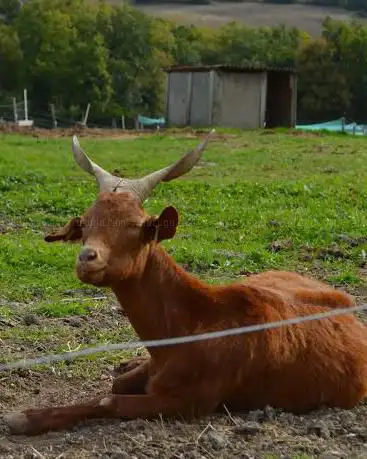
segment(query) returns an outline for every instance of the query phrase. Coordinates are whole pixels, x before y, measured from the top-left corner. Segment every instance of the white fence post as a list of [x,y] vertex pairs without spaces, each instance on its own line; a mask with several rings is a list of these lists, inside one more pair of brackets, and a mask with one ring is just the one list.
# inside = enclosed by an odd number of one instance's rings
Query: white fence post
[[24,117],[25,121],[28,121],[28,108],[27,93],[27,89],[24,89]]
[[86,111],[83,122],[83,125],[86,126],[87,124],[87,122],[89,114],[91,104],[89,103],[88,103]]
[[57,128],[57,122],[55,108],[54,104],[50,104],[52,119],[53,124],[53,128]]

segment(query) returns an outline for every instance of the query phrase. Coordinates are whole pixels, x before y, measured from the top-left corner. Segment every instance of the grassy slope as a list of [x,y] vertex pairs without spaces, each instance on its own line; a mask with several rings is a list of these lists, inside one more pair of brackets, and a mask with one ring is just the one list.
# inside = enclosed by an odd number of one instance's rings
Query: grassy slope
[[[199,26],[210,27],[218,27],[230,21],[238,21],[250,26],[274,26],[280,24],[284,24],[291,27],[297,27],[309,33],[313,36],[320,35],[323,20],[328,16],[338,20],[347,20],[355,16],[354,13],[340,8],[299,4],[287,5],[280,5],[257,2],[214,2],[209,5],[197,5],[168,3],[148,5],[138,5],[137,8],[149,14],[165,17],[183,23],[192,23]],[[114,0],[111,0],[112,3],[119,3]]]
[[[312,273],[335,284],[358,288],[367,286],[361,266],[361,253],[367,246],[358,244],[358,237],[366,235],[367,221],[366,205],[367,185],[363,171],[367,160],[366,139],[340,136],[297,136],[281,133],[265,135],[260,132],[246,132],[237,136],[227,137],[212,143],[199,167],[182,179],[160,186],[146,206],[149,212],[157,214],[167,205],[175,205],[180,212],[181,222],[175,239],[164,244],[176,260],[210,282],[225,282],[239,277],[241,273],[283,268]],[[95,199],[95,185],[92,179],[76,167],[72,158],[69,139],[39,139],[17,136],[5,136],[0,139],[0,188],[2,204],[0,208],[0,293],[0,319],[9,320],[16,316],[32,313],[37,317],[62,318],[72,315],[97,315],[100,307],[110,309],[110,301],[92,300],[89,291],[98,296],[101,292],[82,285],[74,276],[73,267],[78,245],[46,244],[43,240],[43,230],[46,225],[62,225],[71,217],[78,215]],[[196,144],[197,139],[182,136],[156,135],[144,138],[117,140],[82,139],[83,146],[92,158],[108,169],[120,168],[127,176],[136,176],[165,165],[176,159],[185,149]],[[10,343],[9,351],[2,353],[1,360],[19,358],[23,352],[13,342],[33,344],[29,355],[39,354],[51,349],[57,351],[79,345],[82,339],[88,344],[130,339],[133,335],[129,326],[120,328],[116,325],[109,324],[78,335],[78,328],[60,328],[58,323],[49,322],[43,327],[28,327],[18,322],[12,327],[0,328],[3,344]],[[278,253],[268,249],[269,243],[291,239],[292,246],[281,243]],[[340,242],[337,237],[343,233],[354,238],[353,243]],[[66,301],[73,290],[82,301]],[[326,250],[337,240],[337,249]],[[92,340],[84,340],[88,334]]]

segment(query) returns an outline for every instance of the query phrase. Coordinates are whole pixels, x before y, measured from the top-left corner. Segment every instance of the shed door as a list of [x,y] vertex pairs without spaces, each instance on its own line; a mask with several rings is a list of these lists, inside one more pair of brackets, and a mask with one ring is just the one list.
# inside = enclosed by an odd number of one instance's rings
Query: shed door
[[294,83],[295,78],[291,75],[287,73],[283,73],[269,72],[268,75],[267,109],[266,120],[266,125],[268,128],[285,127],[293,127],[295,123],[296,113],[296,107],[295,103],[296,101]]

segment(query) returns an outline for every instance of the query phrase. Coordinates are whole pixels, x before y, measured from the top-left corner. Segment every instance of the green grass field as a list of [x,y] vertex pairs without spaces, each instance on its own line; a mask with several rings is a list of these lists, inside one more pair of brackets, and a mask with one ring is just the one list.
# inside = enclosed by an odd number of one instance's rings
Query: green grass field
[[[167,205],[175,205],[180,214],[180,225],[175,239],[163,244],[177,261],[209,282],[227,282],[244,274],[271,269],[285,269],[309,272],[336,285],[363,286],[363,251],[367,234],[367,184],[363,172],[367,159],[367,140],[343,136],[297,136],[279,132],[265,135],[259,131],[218,138],[210,144],[199,166],[183,178],[160,186],[145,206],[149,213],[157,214]],[[50,317],[60,317],[84,314],[103,303],[88,298],[106,293],[81,284],[74,274],[74,262],[79,245],[48,244],[43,241],[43,235],[53,227],[65,224],[69,218],[79,215],[93,202],[96,191],[94,180],[77,167],[72,156],[69,139],[39,139],[14,135],[1,138],[0,173],[0,188],[2,199],[0,211],[0,280],[1,316],[11,317],[14,311],[10,304],[17,302],[24,305],[24,312]],[[112,140],[82,139],[82,145],[92,158],[109,170],[117,169],[128,177],[138,176],[168,164],[197,143],[197,139],[172,134]],[[77,289],[88,290],[88,295],[76,295],[84,301],[64,301]],[[13,326],[9,331],[12,336],[18,333],[23,336],[24,331]],[[41,340],[54,332],[48,328]]]
[[[180,213],[180,224],[175,238],[163,244],[177,261],[208,282],[229,282],[244,275],[271,269],[288,269],[310,274],[355,294],[360,301],[365,301],[367,285],[364,252],[367,248],[367,182],[364,174],[367,161],[367,139],[341,135],[304,135],[283,131],[221,132],[210,144],[199,165],[183,178],[159,186],[145,207],[149,213],[158,214],[166,205],[174,205]],[[48,138],[3,134],[0,140],[0,323],[1,362],[102,344],[137,339],[110,292],[81,284],[74,274],[74,261],[80,246],[57,243],[47,244],[43,239],[45,233],[79,215],[92,203],[96,195],[95,181],[76,166],[71,153],[71,138]],[[73,361],[33,368],[31,372],[10,374],[0,378],[0,411],[20,405],[28,406],[38,392],[43,401],[54,403],[54,394],[59,393],[62,400],[77,399],[81,387],[100,387],[102,379],[108,381],[110,368],[124,357],[141,353],[140,349],[129,353],[104,353]],[[189,131],[114,139],[82,137],[79,141],[91,158],[110,171],[117,169],[128,177],[136,177],[171,163],[199,141]],[[313,451],[306,436],[303,451],[295,445],[288,447],[293,454]],[[63,451],[62,436],[54,443]],[[40,386],[50,388],[40,393]]]
[[[257,272],[269,269],[286,269],[315,272],[334,284],[363,284],[361,273],[363,239],[367,234],[367,185],[363,172],[367,159],[367,140],[341,136],[294,136],[284,133],[266,135],[251,132],[214,141],[210,145],[199,166],[183,178],[160,186],[146,205],[148,212],[157,214],[167,205],[176,205],[181,219],[176,239],[164,244],[177,261],[209,281],[226,281],[248,272]],[[75,165],[70,148],[70,139],[37,139],[30,137],[8,136],[1,139],[0,173],[0,188],[2,199],[0,214],[2,234],[0,238],[0,288],[3,301],[31,303],[30,309],[38,314],[57,316],[84,313],[92,302],[61,303],[66,291],[83,287],[74,275],[73,267],[78,245],[48,244],[43,241],[45,227],[63,225],[71,217],[79,215],[93,202],[96,190],[94,180]],[[198,140],[186,137],[155,135],[147,137],[114,140],[82,139],[83,145],[93,158],[109,170],[118,169],[129,177],[138,176],[170,163]],[[11,315],[12,309],[2,305],[1,314]]]
[[[179,263],[213,281],[239,276],[243,272],[256,272],[274,268],[318,271],[333,283],[357,283],[363,281],[359,276],[362,246],[355,241],[367,235],[367,185],[363,171],[367,158],[367,140],[341,136],[294,136],[284,133],[265,135],[255,132],[215,140],[210,145],[199,166],[182,179],[160,185],[145,207],[151,213],[158,213],[167,205],[176,205],[181,218],[177,237],[165,245]],[[43,241],[44,227],[63,225],[71,217],[81,214],[94,200],[96,189],[94,180],[78,168],[73,161],[69,139],[36,139],[29,137],[9,136],[1,138],[0,173],[0,188],[2,199],[0,211],[2,234],[0,240],[0,277],[1,297],[11,301],[55,301],[55,306],[47,311],[51,315],[60,315],[60,306],[57,302],[68,290],[82,287],[72,271],[78,247],[74,245],[47,244]],[[196,145],[197,139],[174,136],[155,135],[132,139],[108,140],[82,139],[82,144],[94,159],[110,170],[116,169],[130,177],[141,175],[174,161],[188,148]],[[277,240],[291,240],[276,253],[267,247]],[[312,248],[323,251],[311,258],[301,255]],[[334,243],[339,245],[341,253],[326,250]],[[350,236],[355,244],[348,241],[338,239],[341,234]]]

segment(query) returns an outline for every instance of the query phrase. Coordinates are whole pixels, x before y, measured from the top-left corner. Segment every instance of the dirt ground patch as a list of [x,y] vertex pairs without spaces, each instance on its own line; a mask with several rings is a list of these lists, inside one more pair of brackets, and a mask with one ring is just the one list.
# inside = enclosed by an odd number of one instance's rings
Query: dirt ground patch
[[[191,423],[158,420],[149,422],[142,420],[127,422],[102,420],[77,426],[70,431],[54,432],[34,437],[10,436],[5,425],[0,423],[0,457],[28,459],[33,458],[58,458],[62,459],[81,458],[190,458],[194,459],[213,458],[259,458],[270,457],[289,458],[302,457],[339,458],[365,458],[367,454],[367,401],[352,410],[326,409],[303,416],[298,416],[268,407],[248,413],[231,413],[207,417]],[[0,413],[32,407],[76,402],[109,392],[112,381],[113,366],[107,358],[99,358],[97,371],[89,372],[88,365],[95,367],[96,361],[86,363],[84,373],[79,370],[77,377],[73,369],[79,362],[67,365],[69,369],[61,371],[51,365],[42,371],[22,370],[0,374]],[[12,338],[3,340],[1,348],[12,354],[14,359],[22,345],[21,353],[32,356],[53,352],[53,347],[57,347],[68,332],[75,342],[90,342],[95,334],[117,329],[119,324],[126,326],[126,319],[120,312],[115,300],[111,297],[104,306],[95,309],[86,316],[51,318],[37,316],[37,322],[24,326],[32,330],[52,328],[58,331],[48,349],[35,346],[32,342]],[[13,325],[18,327],[25,322],[26,309],[20,304],[15,304],[16,313],[12,318]],[[366,299],[362,292],[355,290],[359,302]],[[10,324],[0,322],[0,330],[5,330]]]
[[[240,416],[210,417],[188,424],[176,421],[169,423],[162,421],[148,422],[139,420],[131,422],[109,421],[95,422],[75,428],[68,432],[52,433],[32,438],[3,436],[0,440],[0,457],[17,458],[127,458],[215,458],[264,458],[267,454],[273,457],[306,457],[340,458],[367,457],[367,435],[365,422],[367,411],[367,406],[363,405],[351,411],[327,410],[302,417],[276,411],[270,408]],[[76,395],[96,391],[92,383],[79,386],[77,391],[75,385],[52,381],[48,391],[53,390],[70,401],[70,394]],[[43,393],[32,402],[45,401]],[[99,392],[101,385],[97,383]],[[28,403],[33,398],[29,396]],[[44,383],[50,384],[46,379]]]
[[[199,138],[207,135],[208,130],[189,128],[180,129],[178,128],[162,129],[159,131],[147,129],[138,131],[136,130],[125,130],[101,128],[92,128],[76,126],[71,128],[63,128],[47,129],[36,127],[21,127],[11,123],[4,125],[0,125],[0,134],[12,134],[25,135],[37,138],[57,138],[70,137],[74,135],[78,135],[78,137],[114,139],[132,139],[144,136],[154,135],[160,132],[170,135],[176,135],[183,138]],[[217,133],[211,139],[220,141],[237,137],[235,134]]]
[[78,126],[70,128],[63,128],[47,129],[36,127],[21,127],[11,123],[3,125],[0,125],[0,133],[7,134],[13,134],[26,135],[38,138],[46,137],[51,138],[56,138],[69,137],[75,134],[81,137],[86,137],[97,138],[101,137],[112,138],[134,138],[140,135],[146,135],[151,131],[143,131],[127,130],[123,131],[118,129],[85,128]]

